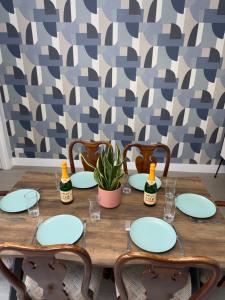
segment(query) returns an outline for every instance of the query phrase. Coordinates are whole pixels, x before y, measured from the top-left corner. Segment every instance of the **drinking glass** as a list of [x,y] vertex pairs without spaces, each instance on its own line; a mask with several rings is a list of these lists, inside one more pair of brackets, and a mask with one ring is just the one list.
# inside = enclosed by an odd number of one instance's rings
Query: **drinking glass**
[[38,197],[38,193],[35,191],[29,191],[23,196],[25,197],[28,209],[28,214],[32,217],[37,217],[39,216],[39,212]]
[[129,194],[131,192],[131,188],[128,182],[129,177],[128,174],[125,174],[124,177],[123,192],[125,194]]
[[88,198],[89,202],[89,213],[91,222],[93,222],[93,223],[100,220],[100,215],[101,213],[99,204],[98,200],[98,196],[92,196]]
[[172,196],[168,194],[165,194],[165,199],[164,214],[163,219],[168,223],[172,223],[174,220],[176,208],[175,205],[175,197],[174,195]]
[[163,181],[165,191],[165,195],[168,195],[170,197],[174,197],[176,193],[176,178],[172,178],[172,177],[170,178],[164,178]]
[[54,172],[55,178],[55,183],[57,192],[58,191],[60,190],[60,181],[61,179],[57,169],[56,168]]

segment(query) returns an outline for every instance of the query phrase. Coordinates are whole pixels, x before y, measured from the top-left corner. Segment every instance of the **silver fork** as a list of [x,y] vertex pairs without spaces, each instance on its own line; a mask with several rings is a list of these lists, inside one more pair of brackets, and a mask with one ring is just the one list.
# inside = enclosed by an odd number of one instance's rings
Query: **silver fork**
[[87,222],[85,219],[83,222],[83,236],[82,245],[85,249],[86,245],[86,234]]
[[179,245],[179,254],[182,256],[186,255],[185,254],[184,247],[182,241],[182,240],[177,233],[176,229],[175,229],[174,225],[171,224],[174,229],[176,234],[176,238]]
[[204,220],[193,217],[190,217],[192,221],[192,222],[197,223],[203,223],[204,221]]
[[130,233],[131,222],[130,220],[126,220],[125,223],[125,230],[127,233],[127,251],[130,251],[131,249]]
[[223,224],[223,220],[215,220],[211,219],[213,220],[207,220],[206,218],[206,220],[193,217],[191,217],[189,218],[193,221],[191,222],[198,223],[204,223],[208,222],[214,224]]
[[183,245],[181,238],[177,235],[177,239],[179,246],[179,251],[181,256],[184,256],[185,254],[185,253]]
[[38,219],[35,231],[31,241],[31,244],[33,244],[36,238],[36,235],[39,227],[43,221],[43,218],[42,217],[38,217]]
[[32,189],[37,191],[40,192],[41,188],[35,187],[34,187],[23,186],[18,189]]

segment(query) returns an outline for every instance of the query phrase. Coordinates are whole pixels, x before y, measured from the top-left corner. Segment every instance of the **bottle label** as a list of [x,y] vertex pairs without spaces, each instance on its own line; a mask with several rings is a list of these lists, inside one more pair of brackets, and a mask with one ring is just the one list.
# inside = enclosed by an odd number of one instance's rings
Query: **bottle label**
[[68,191],[60,191],[60,197],[62,202],[64,203],[68,203],[72,201],[73,199],[73,197],[72,190]]
[[151,194],[144,192],[144,203],[146,203],[148,205],[154,205],[156,202],[156,193],[152,194]]

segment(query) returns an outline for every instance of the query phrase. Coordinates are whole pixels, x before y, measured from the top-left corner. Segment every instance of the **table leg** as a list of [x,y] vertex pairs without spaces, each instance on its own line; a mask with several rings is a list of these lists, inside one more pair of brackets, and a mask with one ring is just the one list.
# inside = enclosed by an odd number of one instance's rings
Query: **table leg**
[[[15,258],[14,261],[12,269],[14,274],[19,278],[22,280],[23,277],[22,264],[23,259],[21,258]],[[9,300],[17,300],[17,294],[15,289],[11,286],[10,289],[9,296]]]

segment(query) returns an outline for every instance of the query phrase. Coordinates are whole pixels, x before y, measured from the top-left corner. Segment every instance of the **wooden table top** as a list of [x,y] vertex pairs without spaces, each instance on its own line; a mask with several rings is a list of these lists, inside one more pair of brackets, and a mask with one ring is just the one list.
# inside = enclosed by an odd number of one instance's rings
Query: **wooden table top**
[[[75,189],[73,191],[74,200],[71,204],[65,205],[61,203],[59,192],[56,190],[54,174],[37,172],[27,172],[19,182],[14,186],[13,190],[21,188],[38,188],[41,195],[39,205],[41,218],[46,219],[57,214],[70,214],[75,215],[83,220],[87,220],[86,243],[86,248],[90,255],[94,265],[109,266],[113,266],[118,256],[126,251],[127,243],[127,234],[125,230],[125,220],[132,220],[145,216],[151,216],[162,218],[163,214],[164,199],[163,195],[164,191],[162,187],[158,192],[157,197],[157,204],[153,207],[148,207],[143,204],[143,192],[132,189],[131,193],[128,195],[123,194],[121,203],[119,207],[112,209],[101,208],[101,220],[96,223],[91,223],[89,217],[89,204],[88,197],[97,194],[97,188],[83,190]],[[186,256],[197,256],[202,255],[211,257],[217,260],[222,268],[225,268],[225,221],[218,208],[216,215],[200,223],[196,222],[188,216],[184,214],[177,209],[174,223],[177,233],[182,239],[183,244]],[[1,224],[0,229],[0,242],[14,242],[31,244],[37,242],[34,238],[36,230],[37,219],[31,217],[25,212],[11,214],[0,211]],[[196,193],[211,198],[199,177],[179,177],[177,180],[177,193]],[[179,246],[177,242],[174,248],[161,255],[179,255]],[[75,259],[69,257],[68,254],[64,254],[66,259]],[[132,250],[137,250],[136,246],[132,244]],[[82,246],[82,237],[80,241]]]

